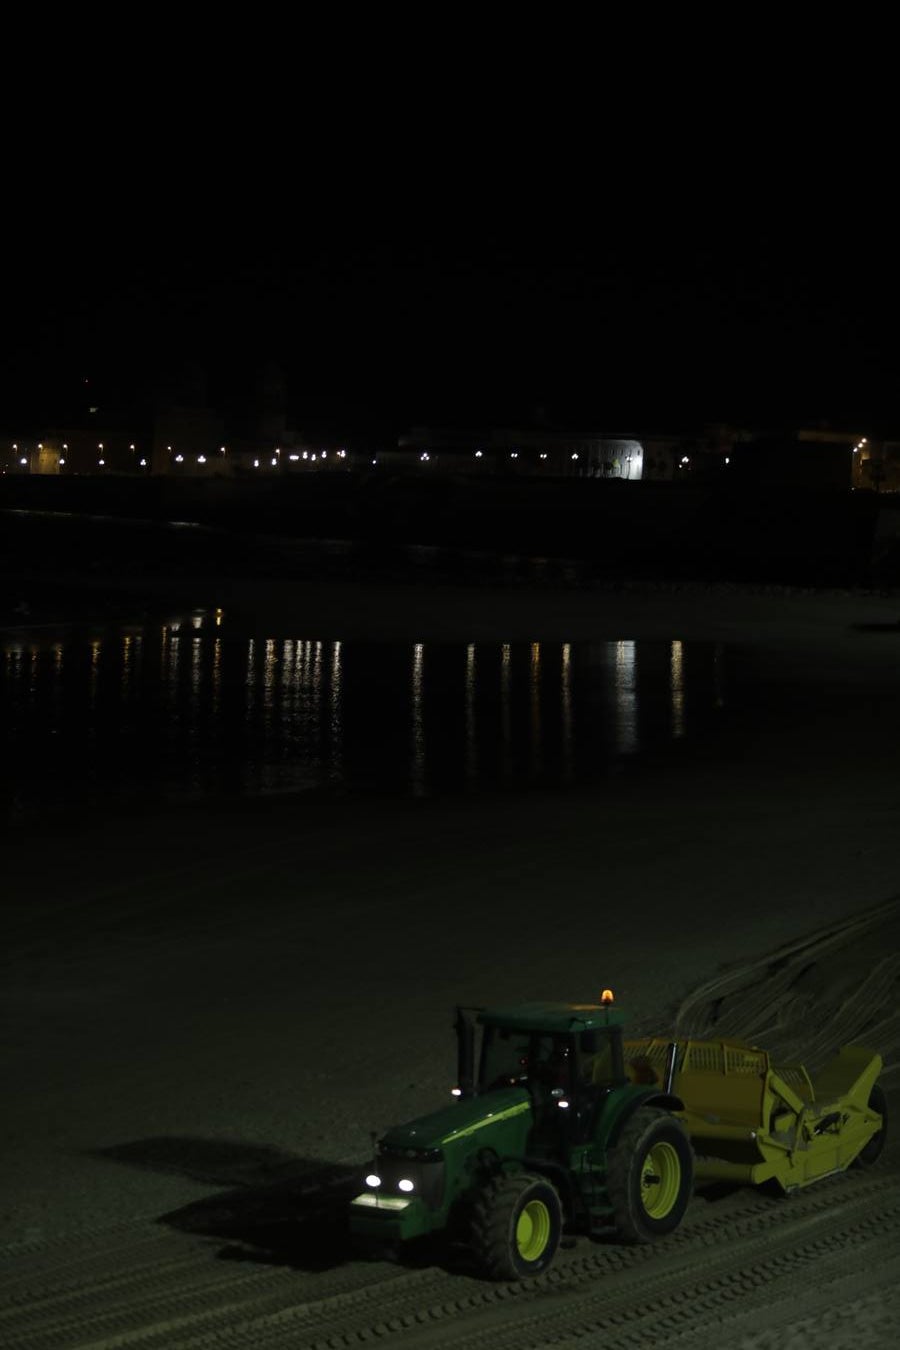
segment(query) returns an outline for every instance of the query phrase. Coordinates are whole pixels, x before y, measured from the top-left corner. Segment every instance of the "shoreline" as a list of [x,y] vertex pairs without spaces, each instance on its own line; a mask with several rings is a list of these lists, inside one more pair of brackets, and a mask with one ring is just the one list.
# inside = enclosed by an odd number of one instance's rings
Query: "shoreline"
[[900,631],[900,587],[848,586],[807,587],[790,584],[660,579],[583,580],[569,584],[525,578],[511,582],[454,580],[411,571],[405,578],[224,576],[198,571],[177,576],[117,575],[20,569],[7,580],[6,595],[19,594],[27,612],[16,614],[10,604],[0,608],[0,632],[26,632],[32,628],[133,620],[141,614],[155,617],[168,612],[220,609],[244,624],[284,626],[285,618],[315,625],[315,637],[348,640],[403,632],[412,640],[480,640],[488,627],[498,640],[580,640],[606,636],[632,638],[664,635],[707,640],[741,631],[753,642],[772,626],[792,628],[796,635],[841,623],[872,626],[871,631]]

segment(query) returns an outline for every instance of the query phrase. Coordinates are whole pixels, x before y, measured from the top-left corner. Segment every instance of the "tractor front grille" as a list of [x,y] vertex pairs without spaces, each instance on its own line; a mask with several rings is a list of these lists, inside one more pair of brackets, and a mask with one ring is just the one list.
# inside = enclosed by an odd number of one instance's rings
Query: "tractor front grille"
[[[443,1199],[446,1168],[442,1154],[437,1149],[428,1151],[406,1150],[384,1150],[380,1152],[376,1161],[376,1170],[381,1180],[379,1194],[395,1196],[404,1195],[408,1198],[418,1197],[431,1208],[439,1208]],[[399,1188],[400,1180],[412,1181],[413,1191]]]

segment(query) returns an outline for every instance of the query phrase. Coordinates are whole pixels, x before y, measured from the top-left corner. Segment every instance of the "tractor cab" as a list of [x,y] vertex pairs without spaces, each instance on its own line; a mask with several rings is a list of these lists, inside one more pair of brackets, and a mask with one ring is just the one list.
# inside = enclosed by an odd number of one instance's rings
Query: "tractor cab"
[[621,1015],[611,1007],[611,995],[606,1003],[587,1005],[541,1003],[494,1009],[458,1009],[456,1026],[459,1052],[459,1085],[455,1094],[462,1097],[481,1096],[506,1088],[525,1088],[531,1100],[534,1124],[532,1146],[553,1151],[588,1135],[597,1104],[609,1090],[626,1084]]

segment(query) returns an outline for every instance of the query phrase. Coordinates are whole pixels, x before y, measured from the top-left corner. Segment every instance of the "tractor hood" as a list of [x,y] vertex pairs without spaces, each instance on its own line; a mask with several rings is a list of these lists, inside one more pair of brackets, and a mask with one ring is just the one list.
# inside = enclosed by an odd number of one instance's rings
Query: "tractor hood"
[[441,1149],[465,1138],[474,1148],[479,1147],[479,1137],[484,1137],[485,1146],[498,1147],[498,1130],[503,1134],[503,1152],[524,1152],[524,1143],[532,1124],[532,1105],[530,1096],[524,1088],[507,1088],[476,1097],[462,1099],[444,1108],[388,1130],[380,1145],[389,1150],[424,1150]]

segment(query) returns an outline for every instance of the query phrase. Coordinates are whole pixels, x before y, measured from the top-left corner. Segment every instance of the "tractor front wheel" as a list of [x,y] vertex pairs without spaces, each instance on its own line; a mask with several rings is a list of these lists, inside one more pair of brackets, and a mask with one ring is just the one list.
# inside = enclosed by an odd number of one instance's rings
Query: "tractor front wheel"
[[472,1249],[478,1265],[491,1279],[512,1280],[534,1276],[548,1268],[559,1246],[562,1229],[562,1205],[556,1189],[542,1177],[527,1173],[496,1176],[484,1189],[475,1202],[472,1224]]
[[688,1135],[682,1123],[664,1109],[641,1106],[627,1121],[617,1142],[608,1155],[607,1188],[614,1215],[614,1223],[622,1240],[631,1243],[646,1243],[672,1232],[681,1222],[692,1194],[694,1167],[693,1153]]

